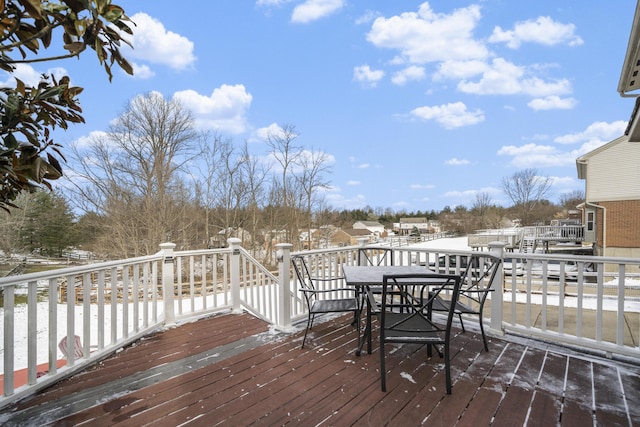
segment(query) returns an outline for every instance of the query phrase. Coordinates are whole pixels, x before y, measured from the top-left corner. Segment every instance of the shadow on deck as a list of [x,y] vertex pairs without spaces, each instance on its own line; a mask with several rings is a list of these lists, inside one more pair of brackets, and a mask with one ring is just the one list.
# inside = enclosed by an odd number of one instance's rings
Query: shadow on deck
[[472,332],[458,333],[452,344],[453,395],[445,395],[443,364],[439,357],[427,358],[425,348],[413,345],[398,346],[387,359],[387,394],[380,391],[377,345],[371,355],[354,356],[358,339],[347,315],[316,324],[304,349],[300,349],[301,332],[292,335],[271,333],[267,324],[248,315],[221,314],[157,333],[141,340],[90,369],[5,409],[0,416],[2,425],[151,425],[160,426],[195,425],[209,426],[225,423],[232,425],[420,425],[541,425],[640,425],[640,368],[583,355],[535,341],[491,339],[489,352],[483,352],[481,338]]

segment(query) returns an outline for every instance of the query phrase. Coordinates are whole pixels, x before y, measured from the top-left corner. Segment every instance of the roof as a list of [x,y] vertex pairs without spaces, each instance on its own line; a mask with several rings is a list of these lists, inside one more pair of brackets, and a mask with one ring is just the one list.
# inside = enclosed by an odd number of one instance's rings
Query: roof
[[383,227],[383,226],[380,222],[376,221],[357,221],[360,223],[366,226],[371,227]]
[[371,234],[370,230],[364,229],[356,229],[350,228],[348,229],[342,229],[342,231],[349,235],[353,237],[358,236],[370,236]]
[[640,1],[636,5],[631,31],[618,87],[618,92],[623,96],[629,95],[634,96],[640,95],[640,93],[631,95],[631,93],[640,89]]
[[425,223],[427,222],[427,218],[400,218],[400,223]]
[[[640,0],[636,5],[630,36],[618,86],[618,91],[621,96],[626,97],[640,97],[640,81]],[[639,104],[640,100],[636,99],[636,103],[632,112],[628,127],[624,134],[629,136],[629,142],[640,142],[640,119],[638,116]]]

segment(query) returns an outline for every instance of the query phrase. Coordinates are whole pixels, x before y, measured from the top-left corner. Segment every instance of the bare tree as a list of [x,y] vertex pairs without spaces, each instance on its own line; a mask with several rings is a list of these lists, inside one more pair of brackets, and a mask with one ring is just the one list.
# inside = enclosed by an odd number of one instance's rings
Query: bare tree
[[184,210],[190,196],[183,181],[181,172],[186,164],[196,156],[195,142],[200,135],[194,130],[191,114],[177,100],[167,100],[159,93],[153,92],[133,98],[123,112],[113,123],[106,134],[93,137],[86,147],[74,146],[75,176],[74,182],[81,198],[79,202],[86,210],[96,212],[102,219],[108,238],[103,241],[105,249],[126,256],[154,253],[162,241],[176,240],[185,234],[181,231],[189,225]]
[[562,208],[569,210],[576,209],[576,206],[585,201],[585,196],[584,191],[580,190],[575,190],[568,193],[565,193],[560,196],[559,203]]
[[280,176],[279,185],[280,200],[283,211],[286,236],[285,241],[292,241],[296,231],[295,220],[293,206],[294,197],[291,193],[291,188],[294,182],[291,178],[292,170],[301,153],[301,148],[294,144],[298,136],[293,125],[285,125],[277,132],[270,132],[267,136],[267,144],[270,150],[270,154],[277,163],[279,167]]
[[228,141],[223,140],[220,135],[215,134],[211,137],[202,138],[201,147],[201,158],[203,162],[204,170],[198,168],[200,172],[200,179],[194,177],[197,194],[196,199],[201,205],[204,210],[203,226],[204,226],[205,245],[209,248],[212,244],[211,216],[216,203],[216,190],[219,184],[217,180],[219,172],[217,168],[222,161],[223,145],[227,145]]
[[259,238],[258,233],[260,225],[263,221],[261,219],[260,210],[263,206],[265,195],[264,186],[269,172],[269,168],[257,158],[250,155],[246,141],[242,150],[241,156],[244,160],[240,165],[244,179],[247,193],[247,218],[249,231],[252,237],[252,247],[256,250],[258,244],[265,243]]
[[542,176],[536,168],[529,168],[515,173],[510,177],[505,177],[502,181],[502,188],[505,193],[512,201],[516,210],[519,214],[522,225],[529,225],[532,212],[540,202],[549,192],[553,182],[551,178],[547,176]]
[[307,234],[308,248],[312,249],[311,245],[312,233],[312,214],[314,203],[319,203],[323,200],[317,190],[329,188],[329,182],[325,176],[330,173],[331,169],[329,162],[329,157],[326,153],[319,151],[312,151],[303,151],[299,157],[297,163],[300,168],[297,178],[304,196],[304,206],[307,217]]
[[488,213],[491,207],[492,203],[492,199],[490,194],[486,192],[477,192],[472,203],[471,210],[474,215],[479,218],[480,228],[485,228],[485,220]]

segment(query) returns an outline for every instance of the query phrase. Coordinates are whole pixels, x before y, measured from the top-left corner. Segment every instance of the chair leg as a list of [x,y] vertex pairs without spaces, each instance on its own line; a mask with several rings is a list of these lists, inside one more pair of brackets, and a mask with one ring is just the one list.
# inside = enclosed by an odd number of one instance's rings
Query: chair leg
[[445,369],[446,385],[446,393],[450,395],[452,391],[451,379],[450,364],[450,354],[449,345],[447,341],[444,346]]
[[308,316],[308,318],[307,327],[306,327],[301,348],[304,348],[305,343],[307,335],[308,332],[312,325],[313,320],[312,319],[312,315],[309,311]]
[[485,351],[488,351],[488,346],[487,341],[484,330],[482,315],[479,315],[479,319],[480,328],[483,340],[484,346]]
[[380,364],[381,386],[381,390],[382,392],[386,392],[386,370],[385,363],[384,344],[380,342]]
[[464,333],[466,332],[464,326],[464,324],[462,318],[462,313],[458,312],[460,313],[457,313],[459,318],[459,320],[461,324],[462,332]]

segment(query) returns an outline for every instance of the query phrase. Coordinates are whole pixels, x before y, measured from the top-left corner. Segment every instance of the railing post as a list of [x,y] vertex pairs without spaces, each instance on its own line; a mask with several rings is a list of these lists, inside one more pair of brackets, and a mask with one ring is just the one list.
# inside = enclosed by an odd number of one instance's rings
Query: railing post
[[176,244],[172,243],[162,243],[160,246],[163,260],[162,271],[162,287],[164,307],[164,322],[167,327],[175,324],[174,288],[175,287],[174,278],[174,254],[173,254]]
[[[490,329],[497,333],[504,334],[503,323],[503,301],[504,271],[502,265],[497,270],[490,288],[495,290],[491,294],[491,312]],[[489,242],[488,246],[490,254],[499,257],[502,261],[504,258],[504,247],[506,246],[506,242],[494,241],[496,242]]]
[[292,327],[291,316],[291,296],[292,292],[291,288],[290,271],[290,267],[291,263],[290,258],[290,252],[293,246],[292,244],[286,243],[281,243],[276,245],[277,250],[278,272],[279,283],[278,290],[278,306],[277,327],[283,330],[289,329]]
[[366,247],[369,240],[367,237],[359,237],[361,238],[357,238],[357,247],[358,245],[357,254],[357,264],[360,265],[365,265],[367,264],[366,260],[362,259],[361,254],[361,250],[359,249],[362,249]]
[[240,293],[240,251],[241,239],[235,238],[230,238],[226,241],[231,249],[230,272],[232,312],[236,314],[242,313]]

